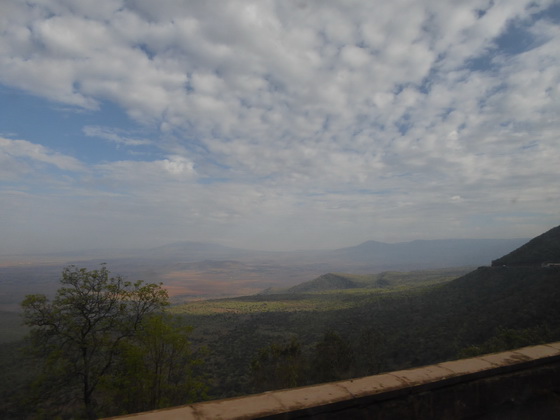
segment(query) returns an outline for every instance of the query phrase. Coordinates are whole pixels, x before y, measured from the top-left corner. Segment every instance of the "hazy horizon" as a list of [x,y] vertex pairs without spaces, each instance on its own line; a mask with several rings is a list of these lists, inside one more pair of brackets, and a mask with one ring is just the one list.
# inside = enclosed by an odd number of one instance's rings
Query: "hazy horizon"
[[390,245],[406,244],[418,241],[475,241],[479,240],[484,241],[509,241],[524,240],[528,241],[532,239],[531,237],[508,237],[506,238],[419,238],[408,241],[398,241],[388,242],[371,239],[357,243],[353,243],[340,246],[331,247],[303,248],[249,248],[232,244],[226,244],[217,242],[205,241],[191,241],[187,240],[170,242],[161,244],[154,244],[135,247],[110,247],[100,248],[100,247],[65,249],[46,251],[39,250],[30,252],[12,253],[0,254],[0,255],[6,262],[11,257],[55,257],[60,256],[61,258],[70,257],[74,254],[78,256],[95,258],[98,256],[109,255],[116,252],[115,257],[121,257],[129,253],[140,253],[176,245],[200,244],[212,247],[222,247],[222,246],[236,250],[252,252],[290,253],[339,250],[356,247],[372,242],[380,243]]
[[449,2],[400,0],[392,2],[260,1],[236,0],[221,3],[165,0],[36,1],[3,0],[0,5],[0,231],[0,255],[64,252],[71,250],[148,248],[179,241],[209,242],[245,249],[268,250],[337,249],[372,240],[391,243],[425,239],[472,238],[532,238],[560,224],[560,193],[558,185],[560,154],[560,4],[551,0]]

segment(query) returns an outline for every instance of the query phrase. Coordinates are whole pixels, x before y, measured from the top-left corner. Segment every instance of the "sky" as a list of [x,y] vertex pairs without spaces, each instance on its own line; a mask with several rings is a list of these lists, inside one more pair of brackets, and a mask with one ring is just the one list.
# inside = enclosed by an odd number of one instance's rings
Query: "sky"
[[367,241],[399,242],[417,239],[532,237],[560,224],[560,6],[557,1],[511,0],[396,0],[392,1],[266,0],[248,1],[124,0],[0,0],[0,251],[2,255],[83,249],[156,246],[177,241],[203,241],[250,249],[282,250],[339,248]]

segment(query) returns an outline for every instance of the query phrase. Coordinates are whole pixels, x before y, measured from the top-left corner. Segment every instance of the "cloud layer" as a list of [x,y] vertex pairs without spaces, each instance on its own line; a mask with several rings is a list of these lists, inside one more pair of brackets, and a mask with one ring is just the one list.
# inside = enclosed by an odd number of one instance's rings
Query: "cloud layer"
[[370,239],[394,241],[423,237],[530,236],[558,223],[560,68],[558,9],[552,1],[498,1],[442,2],[433,0],[380,2],[288,1],[231,1],[219,3],[176,0],[151,1],[5,0],[0,6],[0,83],[76,110],[97,113],[107,103],[116,103],[139,127],[156,134],[149,138],[109,125],[84,125],[83,134],[126,151],[128,159],[109,155],[88,165],[46,141],[34,143],[6,133],[0,141],[1,196],[6,217],[1,223],[13,236],[22,228],[31,239],[46,236],[37,233],[47,218],[59,243],[81,244],[80,235],[91,235],[97,247],[107,238],[119,245],[183,239],[206,239],[252,247],[285,248],[342,246]]

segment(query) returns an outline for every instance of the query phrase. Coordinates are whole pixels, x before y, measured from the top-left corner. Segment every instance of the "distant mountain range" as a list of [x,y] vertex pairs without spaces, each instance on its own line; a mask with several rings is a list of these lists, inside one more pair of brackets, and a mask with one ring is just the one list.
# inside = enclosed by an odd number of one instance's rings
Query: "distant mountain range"
[[347,269],[353,267],[375,269],[419,269],[444,267],[489,265],[491,261],[526,243],[529,239],[523,238],[515,239],[458,239],[436,240],[418,240],[393,244],[374,241],[368,241],[356,246],[330,250],[280,252],[258,251],[234,248],[216,244],[196,242],[179,242],[143,251],[138,254],[145,258],[167,259],[182,263],[204,261],[228,261],[280,261],[284,264],[319,264],[331,269]]
[[369,241],[357,246],[339,249],[331,252],[330,257],[359,264],[392,266],[400,269],[404,268],[413,269],[442,267],[486,265],[493,259],[508,252],[524,244],[529,239],[521,238],[514,239],[457,239],[435,240],[419,240],[391,244],[373,241]]
[[[207,266],[213,261],[265,262],[276,264],[316,266],[322,270],[331,271],[354,268],[359,271],[368,270],[406,270],[464,266],[489,265],[492,261],[527,243],[528,238],[514,239],[464,239],[420,240],[396,243],[389,243],[370,241],[354,246],[331,250],[311,250],[276,252],[236,248],[213,243],[186,241],[173,243],[149,249],[137,250],[95,250],[34,256],[24,259],[27,261],[51,259],[61,261],[87,261],[102,260],[109,263],[125,262],[129,264],[140,258],[143,266],[153,260],[167,261],[165,263],[188,263],[205,261]],[[5,261],[13,259],[6,256]]]

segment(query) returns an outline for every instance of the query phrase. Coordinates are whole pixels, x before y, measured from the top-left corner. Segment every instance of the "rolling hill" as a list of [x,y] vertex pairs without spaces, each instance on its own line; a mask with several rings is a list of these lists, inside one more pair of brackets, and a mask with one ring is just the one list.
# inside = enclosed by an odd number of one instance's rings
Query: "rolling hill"
[[317,278],[307,282],[305,282],[290,288],[285,292],[290,293],[296,293],[319,292],[327,290],[339,290],[350,289],[359,287],[359,285],[355,282],[346,277],[331,273],[323,274]]

